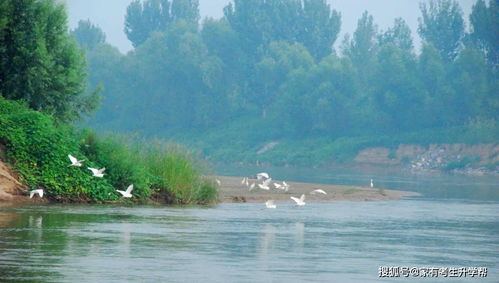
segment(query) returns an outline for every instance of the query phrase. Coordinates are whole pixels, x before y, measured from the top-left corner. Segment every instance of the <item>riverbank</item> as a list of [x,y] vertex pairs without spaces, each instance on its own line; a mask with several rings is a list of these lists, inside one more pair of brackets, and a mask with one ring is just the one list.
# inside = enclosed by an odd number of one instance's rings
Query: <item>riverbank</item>
[[[323,184],[292,182],[287,182],[290,187],[288,192],[272,188],[268,191],[254,188],[251,192],[249,188],[241,183],[243,177],[238,177],[216,176],[220,183],[218,194],[220,202],[264,202],[267,200],[272,199],[278,202],[294,202],[290,198],[291,196],[300,197],[302,193],[306,195],[306,202],[348,201],[369,201],[392,200],[397,200],[406,197],[418,196],[421,194],[414,192],[392,190],[388,190],[381,188],[375,188],[355,186],[329,185]],[[323,189],[327,194],[319,194],[311,195],[310,192],[317,189]],[[251,183],[257,180],[250,180]]]

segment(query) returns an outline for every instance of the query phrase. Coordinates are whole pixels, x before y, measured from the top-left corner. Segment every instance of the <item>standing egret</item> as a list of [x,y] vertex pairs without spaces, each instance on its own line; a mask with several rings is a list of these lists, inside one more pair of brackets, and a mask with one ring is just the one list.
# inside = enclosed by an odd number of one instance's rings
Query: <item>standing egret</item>
[[219,187],[221,185],[221,181],[219,179],[215,179],[216,182]]
[[370,179],[370,187],[373,188],[374,186],[373,179]]
[[249,187],[249,191],[253,190],[255,187],[255,183],[252,183]]
[[286,193],[288,191],[289,187],[289,186],[285,181],[281,182],[283,183],[283,188],[285,191]]

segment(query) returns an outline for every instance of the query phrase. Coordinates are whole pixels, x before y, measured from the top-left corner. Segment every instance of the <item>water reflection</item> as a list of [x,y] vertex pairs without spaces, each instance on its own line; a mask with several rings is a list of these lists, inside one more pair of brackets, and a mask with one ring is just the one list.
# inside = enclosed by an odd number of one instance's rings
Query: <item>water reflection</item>
[[304,245],[305,224],[302,222],[296,222],[294,225],[295,230],[294,249],[296,251],[302,251],[302,249]]
[[293,205],[281,205],[271,212],[261,208],[261,204],[223,204],[211,209],[189,208],[111,207],[91,206],[78,207],[50,206],[0,209],[0,273],[4,281],[16,280],[61,282],[76,281],[126,281],[231,282],[265,280],[272,281],[302,281],[345,282],[354,281],[363,282],[377,279],[377,268],[381,265],[429,266],[487,266],[491,276],[479,282],[494,282],[492,275],[499,272],[497,257],[499,250],[499,223],[497,218],[499,203],[474,203],[454,201],[403,200],[388,202],[357,202],[311,203],[298,209]]
[[269,254],[269,252],[273,249],[276,236],[276,227],[270,224],[265,224],[264,228],[263,229],[263,233],[260,244],[259,250],[265,255]]

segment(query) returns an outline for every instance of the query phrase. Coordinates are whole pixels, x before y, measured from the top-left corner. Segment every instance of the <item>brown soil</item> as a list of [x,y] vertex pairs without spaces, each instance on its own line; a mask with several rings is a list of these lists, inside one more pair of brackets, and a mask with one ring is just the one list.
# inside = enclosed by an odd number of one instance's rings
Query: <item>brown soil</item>
[[36,200],[31,200],[27,195],[28,189],[18,181],[15,174],[0,160],[0,204],[15,204],[32,202],[36,202]]
[[[419,196],[420,193],[394,190],[387,190],[379,188],[373,188],[353,186],[329,185],[309,183],[287,182],[290,187],[288,192],[271,187],[269,191],[254,188],[251,192],[245,185],[241,184],[242,177],[232,177],[218,176],[216,177],[221,183],[219,190],[219,200],[222,202],[264,202],[270,199],[282,202],[294,202],[290,198],[291,196],[298,197],[302,194],[306,194],[305,202],[348,201],[367,201],[390,200],[397,200],[404,197],[415,196]],[[316,189],[323,189],[328,195],[319,194],[313,195],[309,193]],[[258,181],[256,180],[250,180],[250,184]],[[275,181],[280,183],[282,181]]]

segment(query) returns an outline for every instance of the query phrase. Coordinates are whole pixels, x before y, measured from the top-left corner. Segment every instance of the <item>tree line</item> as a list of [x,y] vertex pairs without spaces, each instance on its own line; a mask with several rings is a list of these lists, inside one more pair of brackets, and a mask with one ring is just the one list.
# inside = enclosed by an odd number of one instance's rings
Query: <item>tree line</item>
[[125,56],[106,42],[101,30],[88,21],[81,21],[72,34],[86,50],[90,85],[93,89],[102,84],[102,103],[90,123],[98,128],[130,132],[139,131],[146,135],[169,137],[182,133],[204,133],[223,130],[229,125],[241,125],[241,129],[262,129],[244,137],[257,140],[296,138],[311,136],[336,138],[344,136],[375,135],[460,126],[472,123],[496,123],[499,107],[498,55],[499,1],[478,0],[473,6],[469,19],[470,26],[466,28],[463,14],[458,2],[450,0],[433,0],[421,3],[418,32],[422,39],[420,53],[415,52],[411,30],[403,19],[399,17],[388,30],[379,30],[372,15],[365,12],[358,21],[356,30],[343,38],[337,50],[333,49],[341,27],[341,14],[324,0],[234,0],[224,8],[224,16],[219,19],[208,18],[199,23],[199,5],[197,0],[134,0],[127,9],[124,31],[135,48]]

